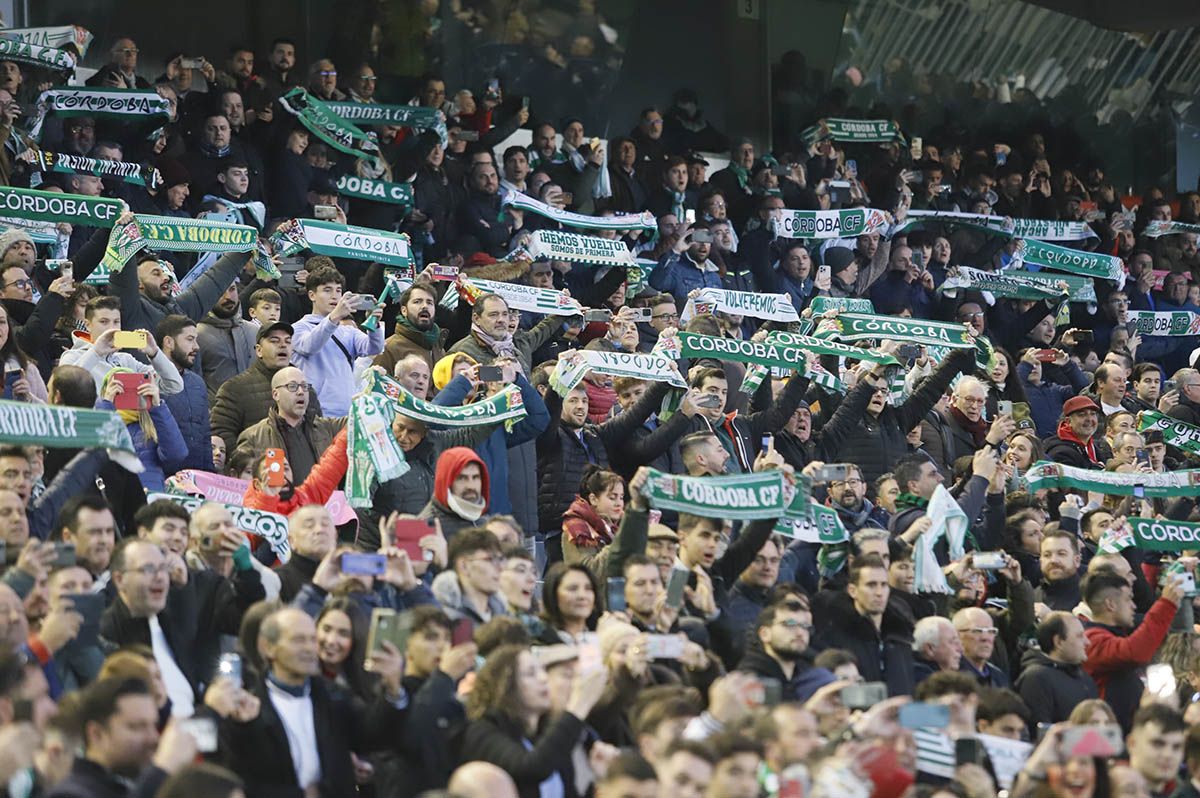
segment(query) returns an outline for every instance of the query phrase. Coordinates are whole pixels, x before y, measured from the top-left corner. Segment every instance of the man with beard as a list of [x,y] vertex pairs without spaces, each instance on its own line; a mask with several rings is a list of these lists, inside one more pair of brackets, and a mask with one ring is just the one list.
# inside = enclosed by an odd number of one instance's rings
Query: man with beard
[[285,38],[277,38],[272,43],[272,48],[268,59],[269,67],[263,77],[266,86],[277,96],[284,93],[291,88],[300,85],[301,77],[294,70],[296,62],[296,53],[295,44],[292,40]]
[[783,701],[802,702],[807,700],[821,687],[836,680],[833,674],[826,669],[813,666],[809,645],[813,619],[807,604],[799,600],[791,600],[765,608],[759,616],[755,631],[761,647],[751,647],[738,665],[738,670],[752,673],[761,678],[776,678],[782,685]]
[[1057,611],[1073,611],[1081,599],[1079,570],[1081,562],[1080,543],[1074,533],[1060,529],[1046,531],[1040,545],[1040,566],[1042,578],[1034,599]]
[[162,351],[178,369],[183,378],[184,387],[181,392],[163,397],[176,421],[189,451],[187,457],[182,461],[164,463],[164,471],[167,475],[184,468],[213,470],[209,409],[209,394],[203,378],[194,370],[195,361],[200,348],[196,324],[189,318],[179,315],[168,315],[156,328],[156,338]]
[[434,287],[425,282],[417,282],[410,287],[400,296],[400,307],[394,332],[385,342],[384,351],[373,360],[373,365],[382,367],[391,375],[399,362],[409,355],[414,354],[420,355],[431,369],[445,354],[441,339],[441,329],[434,321],[437,299]]
[[440,522],[442,533],[448,541],[463,528],[476,527],[487,508],[489,495],[489,479],[487,470],[481,458],[473,451],[464,447],[453,447],[444,451],[438,458],[432,495],[420,514],[420,518],[431,519]]
[[255,355],[255,341],[257,330],[253,325],[242,318],[239,296],[239,285],[234,281],[225,291],[209,313],[202,318],[197,326],[200,347],[203,352],[202,366],[204,382],[207,386],[209,402],[215,401],[217,393],[224,383],[248,369]]
[[715,434],[704,431],[687,434],[680,442],[680,453],[688,476],[719,476],[729,473],[729,465],[732,458],[728,451],[723,447]]
[[1031,711],[1031,723],[1058,723],[1067,720],[1074,708],[1085,700],[1098,698],[1099,694],[1095,682],[1081,667],[1087,658],[1088,641],[1081,622],[1073,612],[1051,612],[1043,618],[1036,631],[1039,648],[1026,650],[1021,661],[1021,673],[1016,683],[1016,688]]
[[[125,329],[154,329],[162,318],[170,314],[178,314],[193,319],[203,318],[218,301],[250,259],[252,252],[229,252],[224,254],[185,290],[173,297],[169,292],[172,276],[157,257],[143,251],[138,257],[136,269],[130,263],[118,272],[114,271],[109,278],[110,292],[120,298],[123,325]],[[117,220],[117,226],[127,224],[135,218],[131,212],[126,212]]]
[[289,366],[276,371],[271,380],[271,397],[273,403],[266,418],[243,431],[238,438],[237,446],[259,454],[269,448],[284,449],[294,480],[305,481],[321,455],[331,444],[338,431],[345,426],[345,418],[330,418],[321,416],[310,404],[310,387],[301,370]]
[[1101,470],[1111,453],[1103,439],[1094,437],[1099,425],[1099,408],[1093,400],[1085,396],[1075,396],[1065,402],[1056,435],[1046,441],[1045,457],[1056,462],[1080,468]]
[[832,481],[829,485],[829,493],[831,504],[848,533],[852,534],[862,528],[872,528],[887,529],[889,517],[886,512],[866,499],[867,486],[860,469],[855,464],[848,464],[845,480]]

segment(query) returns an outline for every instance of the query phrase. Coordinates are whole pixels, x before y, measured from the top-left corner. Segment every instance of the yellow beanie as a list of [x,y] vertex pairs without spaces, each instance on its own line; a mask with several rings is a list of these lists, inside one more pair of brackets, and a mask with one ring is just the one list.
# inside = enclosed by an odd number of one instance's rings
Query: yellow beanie
[[474,366],[478,362],[465,353],[452,353],[441,358],[435,365],[432,371],[433,383],[436,390],[442,390],[453,378],[453,367],[460,359],[464,359]]

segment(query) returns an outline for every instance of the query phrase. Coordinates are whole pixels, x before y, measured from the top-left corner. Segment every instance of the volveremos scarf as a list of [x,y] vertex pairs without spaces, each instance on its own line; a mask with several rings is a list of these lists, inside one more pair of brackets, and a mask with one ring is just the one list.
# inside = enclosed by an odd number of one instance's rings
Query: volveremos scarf
[[336,113],[329,105],[313,96],[301,87],[295,87],[280,97],[279,101],[283,108],[298,119],[304,127],[328,144],[341,152],[360,157],[364,155],[377,156],[380,150],[375,142],[362,130]]
[[889,365],[898,363],[894,357],[860,348],[789,333],[778,333],[776,339],[779,343],[761,343],[679,331],[675,336],[660,336],[659,348],[669,357],[701,358],[706,357],[737,362],[756,363],[763,366],[805,370],[809,354],[843,356],[853,359]]
[[140,473],[145,470],[136,454],[129,431],[116,412],[104,410],[79,409],[56,405],[50,406],[0,399],[0,443],[22,446],[34,445],[49,448],[105,448],[114,460],[131,472]]
[[830,239],[849,238],[870,233],[887,231],[889,224],[888,216],[881,210],[870,208],[851,208],[842,210],[808,211],[786,209],[772,213],[771,223],[774,233],[780,237],[803,239]]
[[593,350],[573,350],[561,354],[549,380],[550,387],[563,397],[579,384],[588,372],[592,371],[616,377],[629,377],[658,382],[667,382],[677,387],[686,388],[686,383],[673,361],[655,354],[612,352]]
[[1193,336],[1200,334],[1200,314],[1188,311],[1168,311],[1164,312],[1146,311],[1127,311],[1127,323],[1134,323],[1136,333],[1146,335],[1180,337]]
[[151,165],[91,158],[65,153],[36,149],[31,151],[33,156],[32,166],[41,172],[53,172],[65,174],[81,174],[102,177],[118,178],[127,183],[142,186],[155,191],[162,186],[162,177],[158,170]]
[[0,30],[0,38],[19,40],[27,44],[63,50],[69,45],[74,45],[81,57],[85,57],[94,37],[87,29],[77,25],[65,25],[67,26],[27,28],[9,28]]
[[[290,559],[291,551],[288,539],[288,521],[285,516],[267,511],[248,508],[233,503],[222,503],[231,516],[234,524],[239,530],[259,537],[266,541],[278,559],[285,563]],[[193,514],[200,506],[212,500],[171,493],[151,493],[146,496],[148,502],[165,499],[181,506]]]
[[1071,241],[1099,237],[1085,221],[1062,221],[1005,217],[985,214],[912,209],[907,212],[908,219],[900,228],[905,229],[924,223],[937,223],[954,224],[963,222],[989,228],[1019,238],[1032,238],[1044,241]]
[[495,294],[501,296],[510,308],[541,314],[561,316],[575,316],[583,314],[583,309],[579,303],[566,292],[539,288],[533,286],[463,277],[460,274],[459,283],[464,282],[477,289],[483,294]]
[[1155,410],[1145,410],[1138,414],[1138,432],[1144,432],[1150,430],[1160,430],[1163,435],[1164,442],[1181,450],[1200,456],[1200,427],[1168,416]]
[[1200,225],[1190,224],[1174,221],[1151,220],[1147,224],[1143,231],[1143,235],[1154,238],[1166,235],[1184,233],[1193,233],[1200,234]]
[[57,192],[51,192],[2,186],[0,190],[0,216],[41,222],[64,223],[81,226],[102,227],[112,227],[123,211],[125,205],[118,200]]
[[1071,302],[1097,303],[1094,281],[1090,278],[1045,272],[1031,272],[1017,269],[993,272],[962,266],[954,267],[938,290],[953,297],[958,289],[985,291],[997,297],[1033,300],[1061,298],[1064,294],[1060,283],[1064,283],[1068,290],[1067,297]]
[[243,252],[254,253],[256,270],[267,279],[278,279],[278,271],[265,254],[258,250],[258,233],[250,226],[175,217],[137,215],[131,223],[114,227],[100,265],[112,272],[120,272],[131,257],[148,246],[158,250],[202,253],[215,252]]
[[578,263],[627,267],[633,265],[633,257],[624,241],[617,239],[607,239],[562,231],[542,229],[535,232],[531,238],[527,247],[531,259],[545,258]]
[[509,428],[527,415],[519,387],[511,385],[487,399],[463,406],[455,407],[436,405],[415,397],[397,381],[386,375],[381,368],[370,368],[364,375],[366,390],[381,394],[389,398],[398,414],[421,421],[426,424],[457,427],[478,426],[503,422]]
[[1036,265],[1040,267],[1095,278],[1112,280],[1123,286],[1125,275],[1123,264],[1119,257],[1095,252],[1086,252],[1050,244],[1032,239],[1022,239],[1016,255],[1023,263]]
[[384,203],[410,206],[413,202],[413,189],[411,183],[398,183],[346,174],[337,179],[338,194],[354,198]]
[[332,257],[372,261],[406,269],[411,266],[411,250],[408,236],[375,229],[309,219],[290,219],[281,224],[269,239],[276,252],[286,256],[308,249],[316,253]]
[[657,224],[653,215],[648,211],[638,214],[622,214],[604,217],[600,217],[571,212],[554,207],[521,193],[509,191],[502,198],[500,204],[530,212],[575,228],[591,230],[641,230],[653,232],[657,230]]
[[717,519],[748,520],[778,518],[784,515],[790,501],[784,474],[779,470],[719,477],[691,477],[665,473],[649,468],[649,477],[643,490],[652,507]]
[[897,123],[891,120],[869,120],[834,118],[825,118],[801,132],[802,139],[807,143],[828,139],[844,142],[873,143],[882,143],[905,140]]
[[158,126],[170,120],[170,108],[168,100],[152,90],[134,89],[61,87],[44,91],[37,100],[37,112],[31,124],[30,133],[35,138],[39,138],[41,127],[47,114],[52,113],[61,117],[86,116],[97,118],[118,120],[128,123],[143,122]]
[[918,537],[914,547],[915,591],[919,592],[948,594],[952,592],[934,552],[934,544],[943,537],[947,539],[949,555],[952,560],[961,559],[965,554],[964,542],[970,522],[961,508],[943,485],[938,485],[929,501],[925,513],[932,521],[930,529]]
[[1129,473],[1109,472],[1078,468],[1048,461],[1039,461],[1027,471],[1025,476],[1031,490],[1060,488],[1092,491],[1109,495],[1132,496],[1142,492],[1146,498],[1169,498],[1200,495],[1200,470],[1184,470],[1167,473],[1155,473],[1133,472]]
[[1200,523],[1132,517],[1127,520],[1132,527],[1134,542],[1137,548],[1159,551],[1179,551],[1200,549]]
[[512,333],[507,333],[501,337],[492,337],[477,324],[473,323],[471,327],[471,332],[479,342],[496,356],[505,356],[515,359],[519,357],[513,338]]
[[330,102],[325,105],[343,120],[370,125],[391,125],[407,127],[417,130],[433,130],[438,133],[444,147],[448,140],[448,133],[442,113],[438,109],[420,106],[398,105],[386,105],[374,103]]
[[712,288],[700,289],[698,294],[690,296],[680,318],[680,323],[685,324],[696,315],[718,311],[724,313],[774,321],[793,322],[799,321],[799,317],[788,294],[763,293],[754,293]]
[[346,426],[348,463],[345,485],[347,498],[351,507],[360,508],[371,506],[371,495],[376,485],[402,476],[411,469],[391,430],[391,422],[397,412],[387,397],[373,392],[366,392],[353,397]]

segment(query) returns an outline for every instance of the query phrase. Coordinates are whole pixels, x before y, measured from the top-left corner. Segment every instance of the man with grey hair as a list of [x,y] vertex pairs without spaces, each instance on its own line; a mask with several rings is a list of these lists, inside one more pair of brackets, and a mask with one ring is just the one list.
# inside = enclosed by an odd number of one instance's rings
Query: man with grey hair
[[939,671],[958,672],[963,652],[961,641],[953,623],[949,619],[939,616],[929,616],[918,621],[913,632],[914,672],[915,680],[917,684]]
[[413,353],[405,356],[396,363],[394,370],[394,377],[408,390],[416,397],[425,400],[429,399],[429,390],[431,383],[431,370],[427,359],[419,354]]
[[977,607],[964,607],[954,614],[952,621],[958,636],[962,653],[960,664],[960,670],[976,679],[984,687],[1008,687],[1010,683],[1007,674],[998,667],[989,662],[995,652],[998,630],[990,614],[984,609]]
[[999,415],[989,425],[984,415],[988,392],[986,386],[975,376],[963,376],[955,386],[948,411],[941,413],[945,435],[932,436],[927,445],[934,460],[942,465],[947,472],[952,471],[957,460],[965,456],[972,456],[984,446],[998,447],[1016,428],[1011,416]]

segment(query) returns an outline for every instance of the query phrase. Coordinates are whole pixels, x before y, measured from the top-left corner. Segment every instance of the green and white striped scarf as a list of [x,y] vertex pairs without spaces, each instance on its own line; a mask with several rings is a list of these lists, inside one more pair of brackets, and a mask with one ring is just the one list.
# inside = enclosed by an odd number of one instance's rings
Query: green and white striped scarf
[[66,223],[79,226],[112,227],[124,210],[124,203],[118,200],[57,192],[52,192],[3,186],[0,190],[0,216],[33,221],[55,223]]
[[1156,410],[1144,410],[1138,414],[1137,425],[1138,432],[1145,432],[1151,430],[1158,430],[1162,432],[1164,443],[1200,457],[1200,427],[1166,415]]
[[508,430],[527,415],[520,389],[511,384],[492,397],[463,406],[455,407],[437,405],[415,397],[401,383],[390,377],[378,366],[367,370],[364,375],[365,391],[382,395],[390,399],[396,413],[436,426],[471,427],[504,422]]
[[1125,277],[1123,262],[1117,256],[1094,252],[1086,252],[1050,244],[1032,239],[1022,239],[1016,255],[1023,263],[1036,265],[1045,268],[1095,278],[1111,280],[1117,282],[1119,287],[1123,286]]
[[1044,241],[1073,241],[1099,237],[1085,221],[1063,221],[1005,217],[985,214],[912,209],[907,212],[908,219],[900,227],[901,231],[925,224],[940,224],[951,225],[964,223],[987,228],[1018,238],[1032,238]]
[[86,116],[103,119],[111,119],[127,123],[148,123],[156,125],[165,124],[170,118],[170,102],[153,90],[105,88],[59,87],[42,92],[37,101],[37,112],[31,124],[30,133],[36,140],[40,138],[41,128],[47,115],[51,113],[61,117]]
[[1146,227],[1143,231],[1143,235],[1153,238],[1174,234],[1191,233],[1200,234],[1200,225],[1183,223],[1176,221],[1169,221],[1153,220],[1148,222]]
[[559,395],[564,397],[581,382],[588,372],[592,371],[616,377],[628,377],[657,382],[666,382],[680,388],[686,388],[687,384],[673,360],[654,354],[600,351],[594,350],[572,350],[561,354],[550,378],[550,385]]
[[131,223],[114,227],[100,265],[112,272],[120,272],[135,254],[148,247],[157,250],[202,253],[246,252],[253,255],[257,271],[266,279],[278,279],[279,274],[269,257],[259,247],[258,233],[253,227],[223,222],[163,216],[137,215]]
[[772,229],[776,236],[797,239],[832,239],[849,238],[877,232],[885,232],[890,224],[887,215],[881,210],[870,208],[851,208],[838,210],[808,211],[786,209],[773,212],[771,219]]
[[68,51],[54,47],[45,46],[11,38],[0,38],[0,61],[10,61],[24,64],[42,69],[63,73],[73,72],[76,66],[75,56]]
[[801,132],[802,139],[809,144],[819,140],[829,139],[842,142],[865,143],[886,143],[896,141],[903,142],[905,139],[896,121],[882,119],[870,120],[835,118],[824,118]]
[[1025,474],[1031,490],[1050,489],[1055,488],[1092,491],[1109,495],[1134,496],[1140,491],[1147,498],[1172,498],[1182,496],[1200,496],[1200,470],[1184,470],[1166,473],[1151,473],[1133,472],[1129,473],[1109,472],[1078,468],[1048,461],[1039,461]]
[[310,94],[302,87],[296,87],[279,97],[279,102],[283,108],[298,119],[303,126],[327,144],[341,152],[360,157],[365,155],[378,156],[379,148],[373,139],[366,133],[340,116],[328,105]]
[[420,106],[398,105],[389,105],[374,103],[340,102],[329,102],[324,104],[340,118],[348,122],[370,125],[390,125],[406,127],[416,130],[433,130],[439,134],[443,147],[448,141],[448,133],[443,114],[437,109]]
[[[496,294],[504,298],[509,307],[523,311],[556,316],[575,316],[582,315],[584,311],[581,305],[565,291],[538,288],[528,285],[471,278],[465,278],[460,276],[459,280],[468,284],[486,294]],[[447,291],[447,295],[453,293],[457,295],[457,291]]]
[[1177,337],[1188,337],[1200,334],[1200,314],[1188,311],[1168,311],[1164,312],[1127,310],[1127,322],[1135,325],[1136,332],[1142,335]]
[[666,473],[648,468],[649,476],[643,491],[652,507],[711,518],[738,520],[755,520],[782,517],[791,502],[794,489],[788,482],[783,472],[775,469],[763,472],[714,477],[691,477]]
[[934,552],[934,544],[943,537],[947,538],[950,560],[957,560],[965,556],[965,541],[970,521],[946,488],[939,484],[931,497],[925,514],[933,521],[930,529],[919,537],[914,546],[915,592],[948,594],[952,592]]
[[347,500],[351,507],[362,508],[372,506],[371,495],[376,485],[404,475],[412,468],[406,461],[404,455],[391,430],[391,424],[396,412],[388,398],[378,393],[366,392],[353,398],[346,426],[347,440],[348,466],[345,483]]
[[764,343],[711,336],[680,331],[675,336],[660,336],[659,344],[666,355],[674,359],[706,357],[788,369],[805,369],[809,354],[844,356],[848,358],[889,365],[898,363],[894,357],[865,349],[811,337],[781,332],[775,333],[777,343]]
[[512,207],[550,219],[572,227],[588,230],[615,230],[624,231],[641,230],[653,232],[657,230],[657,224],[653,214],[648,211],[638,214],[621,214],[604,217],[592,216],[571,212],[554,207],[521,193],[511,191],[504,194],[501,200],[503,206]]
[[1200,523],[1195,523],[1165,519],[1155,519],[1131,517],[1128,522],[1132,530],[1133,543],[1140,549],[1157,551],[1178,552],[1189,550],[1200,550]]
[[1059,283],[1067,284],[1069,302],[1092,303],[1098,302],[1093,279],[1084,277],[1044,272],[1036,272],[1014,269],[997,272],[986,271],[958,265],[937,290],[953,297],[958,290],[971,290],[986,291],[996,297],[1029,300],[1056,299],[1064,295]]
[[799,317],[788,294],[768,293],[762,292],[752,293],[713,288],[705,288],[689,298],[680,318],[680,323],[684,325],[695,316],[713,312],[718,312],[767,320],[786,322],[798,322]]
[[408,236],[377,229],[310,219],[290,219],[280,224],[269,240],[275,251],[286,256],[308,249],[316,253],[332,257],[371,261],[406,269],[411,267],[411,248]]
[[376,202],[409,206],[413,205],[413,188],[411,183],[398,183],[346,174],[338,179],[337,188],[340,195]]

